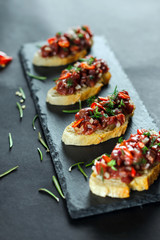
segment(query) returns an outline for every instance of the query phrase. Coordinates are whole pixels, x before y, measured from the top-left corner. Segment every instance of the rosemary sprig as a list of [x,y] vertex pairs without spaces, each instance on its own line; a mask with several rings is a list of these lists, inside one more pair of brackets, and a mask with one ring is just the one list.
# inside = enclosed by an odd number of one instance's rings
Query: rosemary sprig
[[13,146],[13,141],[11,133],[8,134],[9,140],[9,144],[10,150]]
[[47,78],[48,77],[42,76],[38,76],[34,75],[29,72],[27,72],[27,75],[32,78],[40,80],[46,80]]
[[85,165],[85,167],[87,167],[91,166],[95,163],[96,159],[97,161],[102,158],[103,154],[104,155],[103,153],[102,155],[91,161],[91,163]]
[[76,165],[84,164],[84,162],[79,162],[77,163],[76,163],[70,166],[68,171],[70,171],[71,172],[73,167],[78,166]]
[[59,202],[59,198],[57,197],[51,192],[45,188],[40,188],[39,191],[42,191],[47,193],[53,197],[55,199],[56,199],[57,202]]
[[88,177],[86,173],[85,173],[80,164],[78,164],[78,168],[81,173],[82,173],[87,180]]
[[38,138],[41,144],[46,148],[46,152],[49,152],[49,149],[47,145],[43,139],[42,138],[40,132],[38,134]]
[[64,194],[63,194],[60,186],[58,182],[58,181],[54,175],[52,178],[52,179],[54,183],[57,190],[63,199],[65,199],[65,198]]
[[79,100],[79,109],[71,110],[62,110],[62,112],[67,113],[75,113],[79,112],[82,107],[81,100]]
[[41,150],[39,149],[41,148],[37,148],[38,151],[40,156],[40,160],[42,161],[43,159],[43,155]]
[[38,115],[36,114],[33,119],[32,124],[33,129],[36,130],[35,123],[35,121],[38,117]]
[[14,167],[5,172],[1,174],[0,173],[0,178],[1,178],[7,175],[18,168],[20,166],[15,166],[17,167]]
[[23,111],[22,107],[19,102],[16,102],[17,107],[18,107],[20,118],[21,120],[23,117]]
[[22,88],[20,87],[19,86],[19,90],[24,101],[26,98],[26,96]]

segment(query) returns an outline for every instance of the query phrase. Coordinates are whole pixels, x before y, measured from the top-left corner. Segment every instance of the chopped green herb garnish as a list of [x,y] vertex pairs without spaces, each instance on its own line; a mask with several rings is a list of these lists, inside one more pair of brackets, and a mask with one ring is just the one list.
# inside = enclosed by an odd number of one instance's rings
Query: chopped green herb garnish
[[79,38],[83,38],[85,36],[81,33],[79,33],[78,36]]
[[95,101],[96,97],[94,96],[93,96],[87,99],[87,105],[89,106]]
[[107,118],[109,117],[108,114],[104,113],[103,116]]
[[84,58],[80,58],[79,61],[82,62],[86,62],[90,65],[94,62],[95,58],[91,57],[88,59]]
[[86,27],[82,26],[82,28],[81,26],[82,30],[86,31],[87,30]]
[[142,158],[139,160],[140,161],[132,164],[137,165],[146,164],[147,162],[148,161],[144,158]]
[[123,137],[121,137],[118,139],[118,143],[122,143],[123,141]]
[[120,107],[125,106],[124,101],[122,98],[118,107],[118,108],[122,108]]
[[52,179],[54,183],[56,188],[57,188],[57,190],[61,196],[61,197],[65,199],[65,198],[64,194],[63,194],[60,186],[58,182],[58,181],[54,175],[52,178]]
[[29,72],[27,72],[27,75],[31,77],[32,78],[40,80],[46,80],[48,78],[43,76],[38,76],[34,75]]
[[70,70],[74,67],[72,65],[67,65],[69,66],[65,69]]
[[20,119],[24,118],[23,117],[23,111],[22,107],[19,102],[16,102],[17,107],[18,107]]
[[54,195],[53,193],[48,190],[44,188],[40,188],[39,191],[42,191],[47,193],[53,197],[55,199],[56,199],[57,202],[59,202],[59,198]]
[[142,149],[143,154],[146,154],[148,150],[148,149],[145,145]]
[[43,159],[43,155],[40,149],[41,148],[37,148],[38,151],[40,156],[40,160],[42,161]]
[[106,164],[114,170],[117,171],[116,167],[115,169],[116,161],[117,160],[112,159],[111,161]]
[[123,157],[125,154],[124,150],[122,148],[121,150]]
[[22,88],[20,87],[19,86],[19,90],[24,101],[26,98],[26,97],[24,92]]
[[55,34],[61,36],[62,33],[61,32],[57,32],[57,34]]
[[36,114],[33,119],[32,122],[32,126],[34,130],[36,130],[35,123],[35,122],[38,117],[38,115]]
[[94,79],[94,76],[93,75],[89,75],[89,79]]
[[68,80],[67,78],[67,86],[69,87],[73,86],[73,80],[69,78]]
[[151,133],[149,132],[145,132],[142,134],[148,137],[152,136],[151,135]]
[[79,162],[77,163],[76,163],[72,165],[69,167],[69,171],[71,172],[72,168],[78,165],[83,164],[85,163],[83,162]]
[[160,147],[160,143],[159,143],[154,144]]
[[79,112],[79,109],[74,109],[76,110],[62,110],[62,112],[67,113],[75,113]]
[[116,86],[113,93],[112,94],[110,98],[111,100],[115,100],[117,98],[118,94],[117,86]]
[[8,134],[9,140],[9,148],[11,149],[13,146],[13,142],[11,133]]
[[88,178],[87,174],[85,173],[80,164],[78,164],[78,168],[80,172],[84,175],[85,178]]
[[7,175],[18,168],[20,166],[15,166],[17,167],[14,167],[5,172],[1,174],[0,173],[0,178],[1,178]]
[[96,107],[93,111],[93,115],[92,115],[89,117],[94,118],[98,119],[102,117],[102,116],[101,112],[98,111],[98,107]]
[[151,140],[151,143],[149,147],[151,147],[149,148],[153,147],[153,145],[154,145],[157,138],[155,137],[154,136]]
[[56,81],[60,78],[56,77],[58,78],[54,78],[53,81]]
[[46,152],[49,152],[49,149],[47,145],[43,139],[42,138],[40,132],[38,134],[38,138],[41,144],[46,148]]

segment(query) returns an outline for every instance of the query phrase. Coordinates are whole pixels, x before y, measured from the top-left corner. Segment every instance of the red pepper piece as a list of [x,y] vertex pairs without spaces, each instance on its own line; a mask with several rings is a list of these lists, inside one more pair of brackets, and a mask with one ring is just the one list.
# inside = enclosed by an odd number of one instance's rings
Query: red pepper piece
[[93,102],[90,107],[94,109],[96,106],[97,106],[105,111],[106,110],[101,104],[94,102]]
[[74,128],[78,126],[84,119],[84,118],[81,119],[75,122],[72,126]]
[[70,42],[64,37],[61,37],[58,41],[58,45],[63,48],[68,48],[70,46]]
[[0,52],[0,66],[5,67],[7,63],[9,63],[13,58],[6,55],[7,54],[1,51]]
[[122,92],[119,92],[118,94],[118,98],[119,97],[123,99],[129,99],[130,98],[129,95],[126,94]]
[[111,158],[106,155],[103,155],[102,157],[105,161],[107,163],[111,161]]
[[146,145],[142,142],[138,142],[139,149],[140,147],[141,149]]
[[136,176],[136,171],[132,166],[131,171],[131,176],[134,177]]
[[87,25],[83,25],[82,28],[82,29],[88,32],[91,37],[92,35],[92,33],[90,29]]
[[137,134],[139,134],[141,135],[145,132],[149,132],[147,130],[143,129],[139,129],[137,130]]
[[80,50],[79,46],[74,45],[70,47],[71,52],[76,52]]
[[62,80],[68,78],[72,75],[70,72],[66,72],[68,73],[64,73],[58,80]]
[[99,100],[104,101],[108,101],[110,99],[107,97],[99,97],[98,96]]
[[103,176],[107,169],[107,165],[104,163],[100,162],[96,162],[96,166],[95,164],[96,168],[97,174]]
[[89,65],[85,62],[82,62],[81,65],[82,68],[90,70],[95,69],[95,65]]
[[57,38],[55,37],[51,38],[50,38],[47,40],[49,44],[51,44],[57,40]]

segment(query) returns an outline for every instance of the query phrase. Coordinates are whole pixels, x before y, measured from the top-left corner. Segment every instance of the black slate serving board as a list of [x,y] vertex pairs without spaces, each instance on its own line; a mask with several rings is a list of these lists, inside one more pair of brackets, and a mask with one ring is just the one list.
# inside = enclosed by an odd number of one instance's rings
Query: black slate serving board
[[[82,160],[86,164],[90,162],[103,153],[110,153],[117,142],[117,139],[112,139],[104,143],[94,146],[81,147],[75,146],[65,146],[61,141],[61,137],[64,129],[68,124],[74,120],[74,114],[67,114],[62,112],[63,109],[77,109],[78,104],[66,107],[47,105],[45,101],[47,92],[54,84],[53,79],[58,77],[64,67],[49,68],[41,67],[36,67],[32,65],[32,60],[34,53],[38,50],[37,45],[41,45],[44,43],[31,43],[23,45],[20,51],[20,58],[29,87],[38,113],[45,137],[50,149],[50,153],[63,191],[66,197],[66,201],[69,213],[72,218],[80,218],[92,215],[109,212],[120,209],[122,209],[158,201],[160,200],[160,181],[158,180],[152,185],[148,191],[138,192],[131,192],[131,197],[128,199],[113,199],[108,197],[102,198],[94,195],[90,192],[88,182],[79,171],[78,169],[73,169],[72,172],[67,171],[71,165]],[[128,138],[131,133],[135,133],[138,128],[154,129],[158,130],[156,126],[137,93],[132,84],[124,72],[116,58],[103,37],[99,36],[94,36],[94,44],[90,53],[98,58],[103,58],[108,63],[112,77],[108,86],[103,88],[99,95],[106,96],[112,92],[117,84],[118,90],[127,89],[136,106],[135,114],[129,124],[128,128],[124,137]],[[47,81],[42,81],[32,79],[26,74],[27,71],[40,76],[47,76]],[[91,168],[85,168],[85,164],[83,168],[89,177],[91,173]],[[81,106],[85,106],[85,101]]]

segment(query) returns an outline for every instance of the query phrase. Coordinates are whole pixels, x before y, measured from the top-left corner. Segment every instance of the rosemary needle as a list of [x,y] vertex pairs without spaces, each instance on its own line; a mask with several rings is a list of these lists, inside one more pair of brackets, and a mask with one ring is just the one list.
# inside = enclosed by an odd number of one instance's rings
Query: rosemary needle
[[49,152],[49,149],[47,145],[43,139],[42,138],[40,132],[38,134],[38,138],[41,144],[45,147],[47,152]]
[[43,155],[41,150],[39,149],[41,148],[37,148],[38,151],[40,156],[40,160],[42,161],[43,159]]
[[32,124],[33,129],[36,130],[35,123],[35,122],[38,117],[38,115],[36,114],[33,119]]
[[18,103],[20,102],[16,102],[19,112],[20,118],[21,120],[23,117],[23,111],[22,106]]
[[24,101],[26,98],[26,97],[24,92],[22,88],[20,87],[19,86],[19,90]]
[[9,140],[9,144],[10,150],[13,146],[13,142],[11,133],[8,134]]
[[20,166],[15,166],[17,167],[14,167],[5,172],[1,174],[0,173],[0,178],[5,176],[18,168]]
[[38,76],[34,75],[29,72],[27,72],[27,75],[31,77],[32,78],[40,80],[46,80],[47,78],[48,77],[42,76]]
[[59,198],[54,195],[53,193],[48,190],[44,188],[40,188],[39,191],[42,191],[47,193],[53,197],[53,198],[57,200],[57,202],[59,202]]
[[58,181],[54,175],[52,178],[52,179],[54,183],[57,190],[61,196],[61,197],[65,199],[65,198],[64,194],[63,194],[60,186],[58,182]]
[[71,173],[72,168],[78,165],[83,164],[85,163],[83,162],[79,162],[77,163],[76,163],[70,166],[68,171],[70,171]]
[[85,178],[88,178],[87,174],[86,174],[80,165],[81,164],[78,164],[78,168],[82,174],[83,174]]

